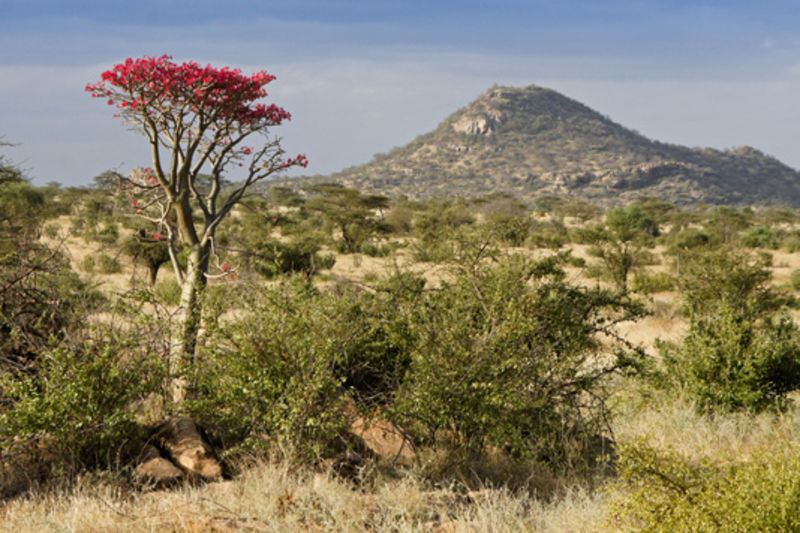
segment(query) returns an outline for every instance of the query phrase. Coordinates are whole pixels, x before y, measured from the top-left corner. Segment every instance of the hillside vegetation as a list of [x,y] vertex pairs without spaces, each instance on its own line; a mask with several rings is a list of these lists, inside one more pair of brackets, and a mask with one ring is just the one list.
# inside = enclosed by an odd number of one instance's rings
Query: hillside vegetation
[[539,194],[554,194],[604,205],[622,205],[641,195],[655,196],[680,205],[703,203],[737,205],[772,205],[800,206],[800,177],[795,170],[753,148],[744,146],[731,150],[691,148],[654,141],[624,127],[580,103],[554,91],[536,86],[521,88],[495,87],[447,118],[433,131],[418,137],[407,145],[376,156],[372,161],[317,180],[334,181],[367,192],[415,198],[461,196],[474,197],[496,192],[507,193],[530,204]]

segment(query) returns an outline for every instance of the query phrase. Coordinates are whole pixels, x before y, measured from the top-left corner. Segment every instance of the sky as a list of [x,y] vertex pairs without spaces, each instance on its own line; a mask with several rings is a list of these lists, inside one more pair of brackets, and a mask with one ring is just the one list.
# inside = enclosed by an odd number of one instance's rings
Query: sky
[[99,80],[100,73],[128,57],[171,55],[177,60],[240,68],[247,73],[264,69],[278,77],[268,87],[269,99],[293,113],[292,121],[272,130],[289,153],[306,153],[311,163],[304,173],[327,174],[368,161],[375,154],[409,142],[494,85],[519,86],[534,84],[552,88],[651,138],[672,143],[725,149],[747,144],[800,169],[800,4],[795,0],[658,0],[494,0],[379,0],[161,0],[116,1],[0,0],[0,138],[14,146],[0,147],[0,154],[21,166],[35,184],[85,185],[107,169],[123,172],[150,164],[147,141],[113,117],[113,109],[85,94],[85,84]]

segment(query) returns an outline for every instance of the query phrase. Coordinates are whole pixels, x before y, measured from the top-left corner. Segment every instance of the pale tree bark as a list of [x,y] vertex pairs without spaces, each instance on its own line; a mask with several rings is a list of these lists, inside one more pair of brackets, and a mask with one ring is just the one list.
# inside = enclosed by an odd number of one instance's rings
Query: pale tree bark
[[184,401],[188,384],[186,376],[186,368],[193,363],[198,344],[198,340],[202,318],[202,297],[207,284],[206,274],[209,268],[210,246],[197,245],[187,256],[187,266],[181,286],[181,294],[178,321],[173,333],[169,358],[170,392],[173,403],[179,404]]

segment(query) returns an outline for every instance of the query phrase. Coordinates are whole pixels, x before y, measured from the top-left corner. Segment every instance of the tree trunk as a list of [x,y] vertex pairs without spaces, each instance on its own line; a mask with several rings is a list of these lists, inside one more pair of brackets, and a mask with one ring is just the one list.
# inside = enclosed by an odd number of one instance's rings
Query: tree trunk
[[206,275],[208,271],[210,247],[199,245],[192,250],[187,258],[187,269],[181,289],[181,294],[178,323],[173,335],[169,364],[170,382],[170,389],[173,403],[180,404],[185,398],[188,381],[186,377],[186,369],[192,362],[194,358],[201,324],[202,308],[202,295],[207,283]]
[[149,279],[151,288],[156,284],[158,272],[160,268],[160,264],[150,263],[148,265]]

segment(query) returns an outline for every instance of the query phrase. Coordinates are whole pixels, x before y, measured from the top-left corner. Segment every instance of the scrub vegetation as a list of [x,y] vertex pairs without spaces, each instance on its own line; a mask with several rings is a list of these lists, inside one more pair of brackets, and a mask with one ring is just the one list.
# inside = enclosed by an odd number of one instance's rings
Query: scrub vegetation
[[[203,295],[198,351],[188,367],[185,400],[176,404],[170,389],[170,337],[180,322],[180,294],[162,245],[104,174],[90,188],[33,187],[14,166],[4,161],[0,194],[1,323],[0,438],[4,524],[19,530],[313,530],[797,531],[800,419],[795,401],[800,383],[800,351],[796,326],[797,212],[776,208],[680,207],[647,197],[607,211],[563,198],[543,197],[531,207],[503,195],[418,201],[371,196],[333,184],[295,189],[272,187],[240,205],[217,231],[215,252],[223,275],[210,277]],[[163,489],[135,477],[142,444],[164,419],[191,417],[225,465],[223,477]]]

